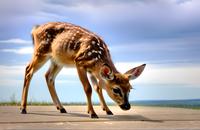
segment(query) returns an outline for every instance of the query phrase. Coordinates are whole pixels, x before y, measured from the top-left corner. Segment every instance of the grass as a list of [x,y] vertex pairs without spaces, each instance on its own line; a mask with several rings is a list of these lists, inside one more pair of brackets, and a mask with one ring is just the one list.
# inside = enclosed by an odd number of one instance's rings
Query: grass
[[[152,105],[136,104],[132,104],[130,105],[137,106],[144,106],[159,107],[167,107],[182,108],[191,109],[200,110],[200,106],[193,106],[181,105],[177,105],[173,104],[175,105],[163,104]],[[55,105],[51,102],[37,102],[32,101],[28,102],[28,105],[37,106],[48,106]],[[0,106],[20,106],[20,102],[16,101],[12,101],[8,102],[0,102]],[[75,106],[73,105],[86,105],[86,103],[82,102],[71,102],[67,103],[62,103],[62,104],[67,106],[71,105]],[[112,103],[108,103],[109,106],[115,105]],[[99,105],[99,103],[95,103],[92,105]]]
[[[160,107],[167,107],[182,108],[193,109],[200,110],[200,100],[195,101],[195,100],[191,102],[191,101],[188,103],[185,103],[186,102],[182,103],[183,101],[179,100],[181,101],[176,102],[178,101],[173,102],[175,101],[163,101],[165,102],[164,104],[162,100],[161,102],[159,101],[152,102],[150,101],[143,101],[135,102],[131,102],[131,105],[136,106],[143,106]],[[0,106],[20,106],[20,101],[18,101],[17,102],[16,97],[14,93],[10,98],[10,101],[6,102],[0,102]],[[42,101],[42,102],[33,101],[29,101],[28,104],[28,105],[39,106],[49,106],[54,104],[51,102]],[[84,102],[65,102],[61,104],[65,105],[86,105],[86,103]],[[112,105],[116,105],[112,103],[107,103],[107,105],[111,106]],[[97,103],[93,103],[93,105],[99,105],[99,103],[95,102]],[[187,100],[186,101],[187,102]]]
[[[31,102],[33,101],[29,102],[28,101],[27,105],[40,106],[48,106],[55,105],[51,102]],[[20,106],[20,102],[16,102],[10,101],[12,102],[0,102],[0,106]],[[61,103],[64,105],[86,105],[86,103],[80,103],[82,102],[78,103],[80,102],[74,103],[76,102],[71,102],[69,103]],[[95,105],[97,105],[96,103]]]
[[[15,93],[13,93],[12,96],[11,96],[9,101],[4,102],[0,102],[0,106],[20,106],[21,104],[21,102],[17,100]],[[41,101],[37,102],[39,101],[35,101],[31,100],[29,101],[28,101],[27,105],[40,106],[47,106],[54,105],[53,102]],[[61,104],[66,105],[86,105],[86,102],[64,102]],[[93,105],[99,105],[99,103],[93,103]]]

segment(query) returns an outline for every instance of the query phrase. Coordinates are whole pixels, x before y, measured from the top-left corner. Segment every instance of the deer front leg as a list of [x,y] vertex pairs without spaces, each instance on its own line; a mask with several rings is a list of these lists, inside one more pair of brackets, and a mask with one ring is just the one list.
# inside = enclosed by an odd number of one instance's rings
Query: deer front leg
[[28,113],[27,112],[26,110],[27,104],[27,99],[29,86],[33,75],[48,59],[48,57],[42,56],[34,56],[32,60],[26,68],[25,71],[24,82],[22,94],[21,106],[20,110],[21,108],[21,113],[24,114]]
[[89,113],[91,118],[98,118],[98,117],[93,108],[93,107],[91,99],[92,94],[92,90],[91,86],[87,77],[87,72],[84,67],[81,67],[77,66],[77,70],[79,75],[79,77],[83,85],[85,93],[86,93],[87,101],[88,109],[88,113]]
[[57,75],[60,71],[62,68],[63,67],[59,66],[52,61],[49,69],[46,73],[45,75],[48,88],[53,101],[58,110],[60,110],[61,113],[67,113],[66,111],[61,104],[58,97],[56,93],[54,82],[55,82],[55,79]]
[[98,83],[96,79],[93,75],[90,75],[91,80],[94,87],[99,97],[101,106],[102,106],[103,111],[106,111],[107,115],[113,115],[113,114],[108,107],[104,99],[102,91],[102,88],[100,88]]
[[106,111],[107,115],[113,115],[113,114],[108,107],[104,99],[102,91],[102,88],[101,88],[97,86],[98,87],[94,90],[96,90],[100,100],[101,104],[103,110]]

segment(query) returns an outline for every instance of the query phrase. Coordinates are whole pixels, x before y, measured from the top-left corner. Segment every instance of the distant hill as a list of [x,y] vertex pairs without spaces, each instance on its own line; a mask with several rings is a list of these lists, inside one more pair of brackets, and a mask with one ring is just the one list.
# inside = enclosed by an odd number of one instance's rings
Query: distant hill
[[154,106],[169,107],[176,107],[187,108],[200,109],[200,99],[188,99],[184,100],[149,100],[133,101],[129,102],[133,105],[148,106]]

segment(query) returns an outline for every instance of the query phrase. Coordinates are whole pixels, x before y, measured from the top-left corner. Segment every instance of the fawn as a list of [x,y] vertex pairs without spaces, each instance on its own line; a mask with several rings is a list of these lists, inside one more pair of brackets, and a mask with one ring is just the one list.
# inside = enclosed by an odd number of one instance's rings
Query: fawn
[[74,25],[69,23],[59,22],[51,22],[44,24],[35,26],[32,31],[32,36],[34,47],[34,53],[31,62],[27,66],[25,70],[24,84],[23,88],[21,106],[21,114],[26,114],[27,113],[26,109],[27,101],[28,90],[31,79],[34,73],[44,65],[50,58],[51,64],[48,70],[45,75],[48,88],[54,104],[61,113],[66,113],[66,111],[61,104],[55,90],[54,83],[55,79],[57,75],[64,66],[75,66],[77,70],[79,77],[84,89],[87,99],[88,112],[91,118],[98,118],[98,117],[93,108],[92,101],[91,102],[92,89],[88,78],[90,78],[93,85],[99,97],[102,108],[109,115],[113,114],[107,106],[102,93],[102,89],[105,89],[109,96],[119,105],[121,109],[125,110],[129,110],[131,106],[130,106],[128,98],[131,87],[129,81],[138,77],[143,71],[145,67],[145,64],[134,68],[130,70],[123,74],[117,71],[113,63],[107,46],[101,38],[95,34],[79,26]]

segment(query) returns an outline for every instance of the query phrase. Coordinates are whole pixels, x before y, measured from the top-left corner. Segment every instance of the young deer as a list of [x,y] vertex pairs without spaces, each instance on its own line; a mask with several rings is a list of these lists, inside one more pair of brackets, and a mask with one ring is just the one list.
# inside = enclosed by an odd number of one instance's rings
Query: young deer
[[129,110],[131,106],[130,105],[128,99],[129,94],[131,87],[129,80],[135,79],[141,74],[145,67],[145,64],[132,69],[128,71],[124,74],[119,73],[116,69],[113,63],[108,49],[106,45],[102,39],[93,33],[79,26],[67,23],[59,22],[51,22],[43,25],[39,25],[33,28],[32,33],[33,42],[34,46],[34,52],[33,57],[31,61],[26,68],[25,73],[24,83],[22,96],[21,107],[21,114],[27,114],[26,110],[28,90],[31,79],[34,73],[43,66],[45,62],[50,59],[51,63],[50,67],[45,76],[49,91],[51,95],[53,102],[57,108],[62,113],[66,113],[66,111],[61,104],[55,90],[54,81],[57,75],[62,68],[66,65],[74,65],[76,68],[81,82],[82,82],[87,99],[88,112],[91,118],[98,118],[93,108],[92,101],[91,102],[92,89],[88,79],[87,73],[89,73],[91,81],[99,97],[102,108],[109,115],[113,114],[107,106],[102,93],[102,89],[105,89],[110,97],[119,105],[121,109],[125,110]]

